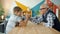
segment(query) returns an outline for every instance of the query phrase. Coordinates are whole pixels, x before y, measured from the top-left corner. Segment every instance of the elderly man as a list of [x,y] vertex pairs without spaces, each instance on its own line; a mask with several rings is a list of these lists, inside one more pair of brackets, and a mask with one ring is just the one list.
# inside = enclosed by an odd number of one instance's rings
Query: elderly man
[[60,31],[60,24],[58,19],[51,9],[49,8],[47,4],[44,4],[40,6],[40,10],[39,10],[41,14],[41,16],[37,16],[32,18],[31,21],[35,22],[36,23],[44,22],[44,24],[46,27],[53,28],[59,31]]

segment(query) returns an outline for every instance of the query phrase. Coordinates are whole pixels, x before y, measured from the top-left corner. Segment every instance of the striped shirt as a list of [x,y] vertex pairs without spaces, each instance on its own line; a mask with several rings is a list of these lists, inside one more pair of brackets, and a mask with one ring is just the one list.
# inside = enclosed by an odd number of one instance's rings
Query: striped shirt
[[[45,26],[48,27],[52,28],[53,24],[54,26],[53,20],[54,20],[56,16],[52,13],[49,13],[47,16],[46,21],[47,19],[47,23],[44,23]],[[32,17],[31,20],[31,22],[38,23],[39,23],[43,22],[43,18],[42,15],[40,16]]]

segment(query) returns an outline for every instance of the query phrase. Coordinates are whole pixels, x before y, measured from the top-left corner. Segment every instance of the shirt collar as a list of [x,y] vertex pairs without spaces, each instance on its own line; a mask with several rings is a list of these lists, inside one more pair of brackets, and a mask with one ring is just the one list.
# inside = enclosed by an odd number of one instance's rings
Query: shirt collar
[[48,9],[44,15],[43,13],[44,17],[50,9]]

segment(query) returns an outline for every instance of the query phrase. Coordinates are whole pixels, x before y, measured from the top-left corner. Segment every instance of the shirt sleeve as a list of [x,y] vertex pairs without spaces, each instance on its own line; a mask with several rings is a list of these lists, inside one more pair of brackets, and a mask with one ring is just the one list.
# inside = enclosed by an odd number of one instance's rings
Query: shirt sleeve
[[8,24],[7,22],[7,27],[14,27],[15,26],[16,18],[17,17],[11,16],[9,19]]
[[37,17],[32,17],[30,20],[30,21],[35,23],[39,23],[43,20],[42,16],[35,16]]
[[19,22],[23,19],[21,17],[17,17],[16,21]]
[[51,13],[50,12],[47,16],[47,23],[45,24],[48,28],[49,26],[51,29],[54,24],[53,19],[54,21],[55,15]]

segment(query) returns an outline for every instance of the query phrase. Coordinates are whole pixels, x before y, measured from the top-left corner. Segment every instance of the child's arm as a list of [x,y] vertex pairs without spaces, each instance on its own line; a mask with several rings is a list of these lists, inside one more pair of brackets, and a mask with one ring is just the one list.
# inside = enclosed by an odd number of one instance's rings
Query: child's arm
[[23,20],[19,22],[19,26],[22,27],[27,25],[28,19],[24,19],[26,20]]
[[30,16],[29,15],[25,15],[26,19],[25,20],[21,20],[19,24],[19,26],[26,26]]

